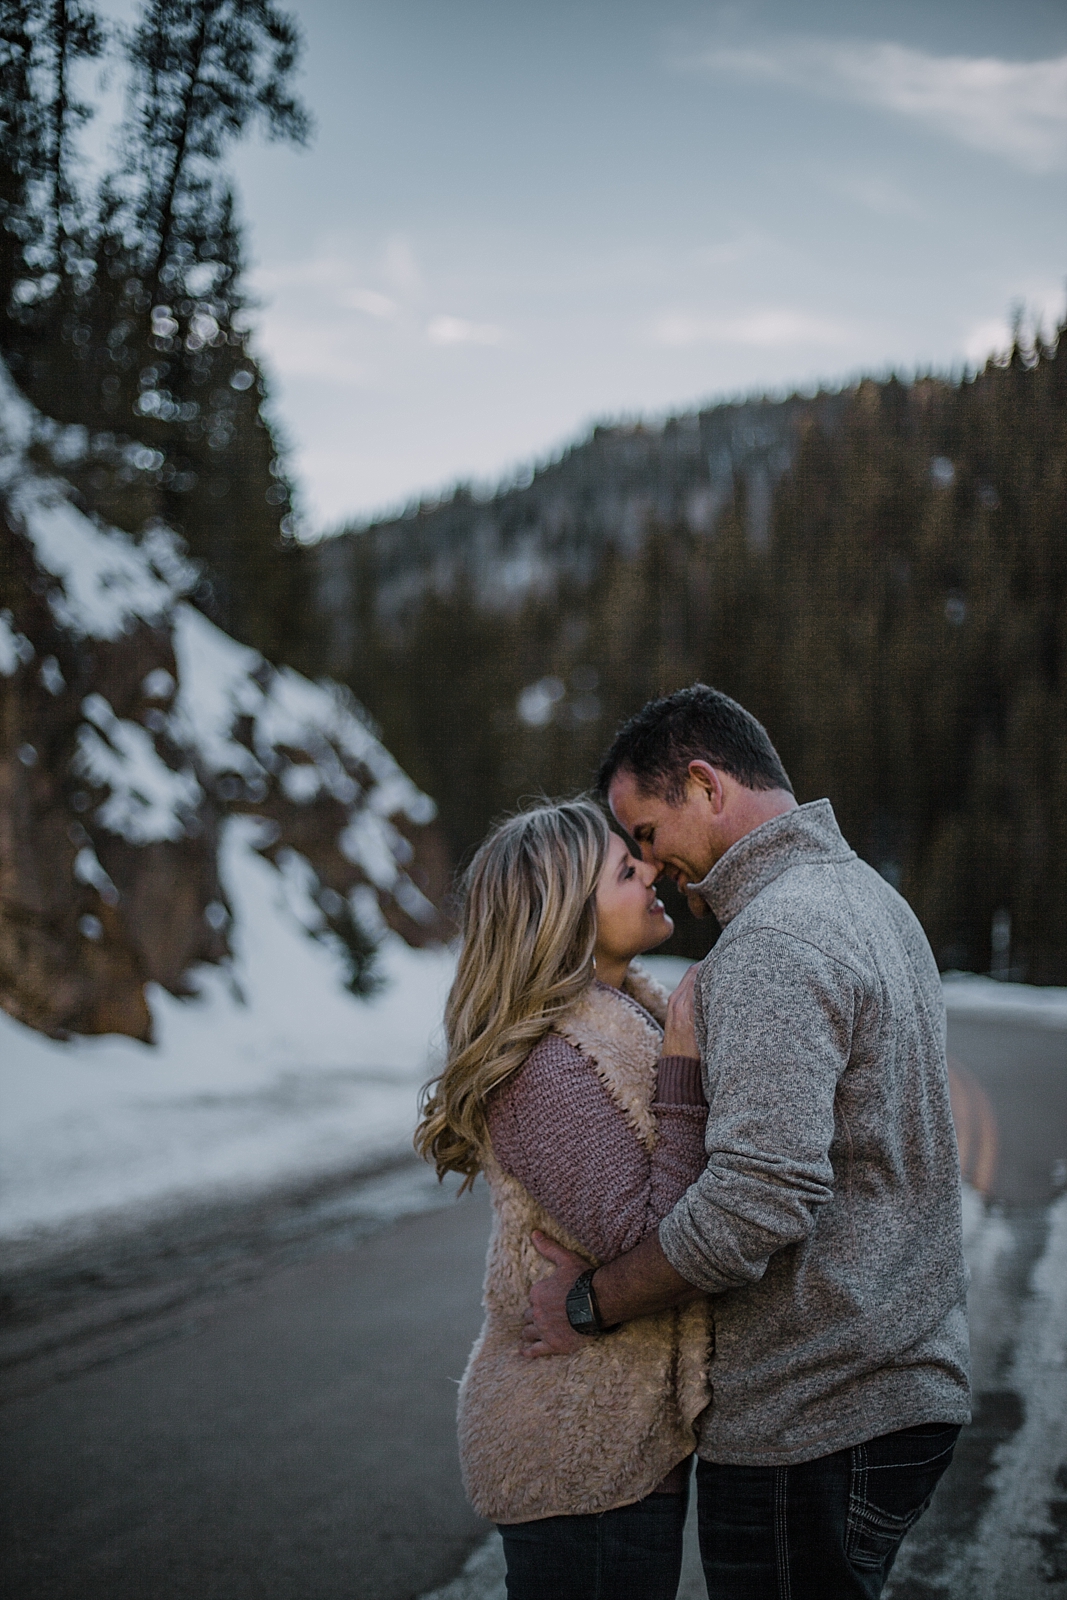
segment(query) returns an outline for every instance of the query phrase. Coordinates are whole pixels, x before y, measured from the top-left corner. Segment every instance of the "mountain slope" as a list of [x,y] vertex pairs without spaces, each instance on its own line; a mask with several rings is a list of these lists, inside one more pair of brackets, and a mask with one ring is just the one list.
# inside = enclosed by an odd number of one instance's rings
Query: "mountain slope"
[[314,546],[308,554],[316,612],[327,630],[326,657],[342,672],[354,648],[358,595],[372,591],[375,620],[397,622],[429,596],[447,599],[466,589],[480,608],[508,614],[532,598],[548,598],[567,586],[588,581],[610,549],[633,556],[653,528],[674,525],[710,536],[721,513],[741,488],[746,500],[746,534],[755,548],[766,544],[773,489],[794,460],[801,426],[833,427],[848,400],[845,394],[822,393],[809,399],[751,400],[673,417],[664,422],[599,426],[555,460],[542,464],[480,499],[462,484],[445,500],[414,503],[401,515],[355,526]]

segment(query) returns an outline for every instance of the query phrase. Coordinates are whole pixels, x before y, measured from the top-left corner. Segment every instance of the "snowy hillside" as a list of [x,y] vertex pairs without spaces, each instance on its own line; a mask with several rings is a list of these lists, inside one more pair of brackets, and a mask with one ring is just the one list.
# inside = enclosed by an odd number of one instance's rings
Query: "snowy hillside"
[[[373,951],[389,927],[415,946],[438,941],[445,931],[437,906],[447,883],[447,864],[433,824],[434,806],[405,776],[346,692],[330,683],[313,683],[229,638],[184,599],[197,577],[170,531],[155,525],[134,538],[85,516],[54,465],[85,447],[77,429],[59,430],[34,413],[0,368],[0,549],[5,579],[0,621],[1,803],[7,824],[0,842],[0,1005],[14,1017],[48,1034],[121,1032],[148,1040],[154,1023],[145,987],[155,982],[177,996],[190,991],[189,972],[206,961],[228,965],[246,935],[231,897],[234,851],[255,857],[275,882],[287,908],[270,912],[302,927],[304,944],[317,941],[330,962],[337,992],[372,988]],[[304,1006],[298,987],[289,987],[294,1015]],[[230,881],[220,872],[223,849],[231,862]]]

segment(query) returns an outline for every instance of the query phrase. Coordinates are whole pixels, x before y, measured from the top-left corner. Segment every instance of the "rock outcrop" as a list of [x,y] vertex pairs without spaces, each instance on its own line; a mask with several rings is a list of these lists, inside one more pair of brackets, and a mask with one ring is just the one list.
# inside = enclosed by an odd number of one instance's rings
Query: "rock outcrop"
[[230,912],[217,872],[220,829],[230,813],[260,816],[259,849],[284,875],[300,883],[301,916],[309,935],[344,946],[352,988],[369,987],[375,946],[386,926],[417,946],[448,935],[441,907],[448,884],[448,864],[430,800],[404,775],[348,692],[329,682],[314,683],[226,636],[186,600],[198,577],[171,531],[155,526],[136,540],[85,515],[57,465],[79,442],[36,414],[0,368],[0,1005],[19,1020],[49,1034],[120,1032],[147,1040],[152,1025],[144,986],[154,981],[175,994],[188,993],[190,968],[227,961]]

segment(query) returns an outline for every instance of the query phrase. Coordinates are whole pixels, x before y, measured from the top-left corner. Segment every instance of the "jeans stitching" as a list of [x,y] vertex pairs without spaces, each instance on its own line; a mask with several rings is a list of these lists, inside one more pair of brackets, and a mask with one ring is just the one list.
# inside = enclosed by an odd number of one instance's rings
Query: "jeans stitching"
[[849,1506],[846,1533],[846,1556],[850,1558],[853,1554],[860,1521],[866,1509],[868,1464],[865,1446],[860,1445],[853,1448],[852,1452]]
[[598,1514],[596,1521],[595,1562],[594,1573],[594,1587],[592,1600],[601,1600],[602,1594],[603,1559],[604,1525],[603,1514]]
[[929,1466],[951,1454],[955,1446],[955,1441],[937,1454],[914,1461],[904,1461],[880,1463],[866,1469],[872,1472],[882,1470],[890,1471],[909,1470],[916,1470]]
[[791,1592],[788,1540],[788,1521],[787,1498],[789,1468],[777,1468],[775,1479],[775,1542],[779,1600],[790,1600]]

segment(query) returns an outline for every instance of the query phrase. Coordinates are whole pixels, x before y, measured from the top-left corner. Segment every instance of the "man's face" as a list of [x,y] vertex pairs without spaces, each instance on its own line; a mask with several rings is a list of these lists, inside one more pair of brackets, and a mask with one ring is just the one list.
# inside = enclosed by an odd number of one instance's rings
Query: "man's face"
[[612,812],[620,824],[640,846],[644,860],[657,867],[657,876],[667,875],[684,894],[689,884],[701,881],[722,853],[716,842],[715,813],[706,789],[691,779],[682,800],[674,806],[661,797],[646,795],[640,791],[632,774],[624,769],[616,773],[609,787],[608,798]]

